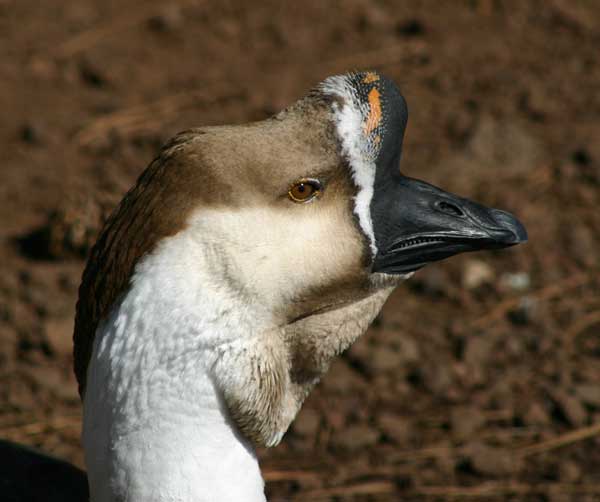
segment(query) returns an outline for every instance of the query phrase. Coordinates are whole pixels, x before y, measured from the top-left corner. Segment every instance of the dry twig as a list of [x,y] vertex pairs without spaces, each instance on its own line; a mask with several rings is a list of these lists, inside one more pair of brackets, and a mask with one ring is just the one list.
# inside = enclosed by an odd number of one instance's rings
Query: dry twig
[[479,500],[483,497],[504,497],[512,495],[521,495],[546,493],[579,494],[600,494],[600,485],[594,484],[587,485],[583,484],[552,483],[548,484],[532,485],[520,483],[501,483],[492,482],[470,487],[450,486],[436,486],[418,487],[410,491],[410,494],[435,497],[438,499],[457,499],[474,498]]
[[390,455],[393,462],[399,462],[409,460],[421,460],[430,458],[434,458],[446,455],[454,449],[449,446],[443,445],[441,446],[434,446],[413,450],[408,450],[396,452]]
[[577,320],[565,333],[565,338],[567,342],[571,342],[575,340],[579,335],[589,327],[595,324],[600,323],[600,310],[596,310],[588,313],[582,317]]
[[382,48],[346,55],[326,61],[325,66],[333,71],[346,71],[350,68],[377,68],[396,64],[408,55],[423,55],[426,51],[426,44],[421,41],[413,41],[415,42],[397,44]]
[[306,480],[318,482],[320,478],[318,474],[314,472],[309,471],[295,470],[263,470],[262,475],[266,482],[279,482],[283,481]]
[[183,92],[166,96],[156,101],[142,105],[132,107],[100,117],[85,127],[76,135],[75,140],[80,146],[88,146],[108,135],[112,131],[116,131],[122,134],[129,134],[137,132],[158,130],[167,118],[174,115],[184,109],[199,104],[210,104],[235,95],[236,91],[233,86],[221,84],[214,89],[204,89],[193,92]]
[[554,438],[531,445],[520,448],[515,452],[521,455],[526,456],[545,452],[596,436],[600,434],[600,423],[599,423],[586,427],[580,428],[558,436]]
[[293,500],[309,500],[313,501],[320,500],[329,500],[333,497],[367,495],[385,495],[395,493],[397,490],[396,485],[391,481],[383,480],[381,481],[370,481],[352,484],[345,486],[339,486],[305,491],[297,495]]
[[[592,275],[588,272],[583,272],[578,274],[570,276],[563,280],[557,283],[546,286],[532,293],[525,296],[540,301],[546,301],[561,295],[586,283],[592,279]],[[515,298],[510,298],[499,303],[494,309],[473,321],[471,325],[476,328],[482,328],[502,318],[511,310],[518,307],[524,297],[520,296]]]
[[8,427],[0,427],[0,431],[4,437],[11,439],[17,437],[27,436],[39,434],[46,432],[50,430],[56,431],[74,427],[79,427],[82,419],[78,416],[74,417],[65,416],[63,417],[55,417],[46,421],[38,421],[7,426]]
[[[141,2],[126,10],[120,10],[118,16],[114,16],[100,24],[77,34],[60,44],[52,51],[51,56],[62,58],[68,58],[85,51],[101,43],[106,40],[114,40],[117,34],[150,18],[159,12],[162,7],[162,3],[156,3],[149,6],[147,0]],[[193,2],[190,0],[179,0],[178,5],[182,7]]]

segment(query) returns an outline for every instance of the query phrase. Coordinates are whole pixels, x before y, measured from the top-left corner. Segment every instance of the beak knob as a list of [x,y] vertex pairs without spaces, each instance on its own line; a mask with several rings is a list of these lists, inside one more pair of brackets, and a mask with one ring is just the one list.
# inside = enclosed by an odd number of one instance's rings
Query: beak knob
[[[498,234],[497,238],[499,242],[502,242],[508,245],[514,245],[528,241],[528,234],[523,224],[518,219],[508,212],[497,209],[493,209],[490,211],[490,215],[498,224]],[[494,230],[490,228],[490,233],[493,234]]]

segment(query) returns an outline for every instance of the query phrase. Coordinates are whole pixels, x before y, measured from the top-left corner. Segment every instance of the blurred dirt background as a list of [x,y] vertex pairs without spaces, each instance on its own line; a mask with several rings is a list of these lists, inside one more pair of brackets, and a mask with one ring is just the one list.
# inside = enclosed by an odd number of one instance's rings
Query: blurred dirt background
[[402,165],[404,172],[487,204],[515,212],[528,227],[531,243],[508,251],[460,256],[420,271],[393,296],[370,331],[337,362],[307,402],[280,447],[259,452],[271,500],[471,500],[600,501],[600,3],[593,0],[332,1],[264,2],[181,0],[166,1],[0,0],[0,129],[2,177],[0,193],[0,437],[31,446],[83,466],[79,440],[81,409],[71,368],[71,341],[75,298],[85,257],[103,218],[172,134],[192,126],[260,120],[288,105],[328,75],[353,69],[376,68],[399,82],[411,109]]

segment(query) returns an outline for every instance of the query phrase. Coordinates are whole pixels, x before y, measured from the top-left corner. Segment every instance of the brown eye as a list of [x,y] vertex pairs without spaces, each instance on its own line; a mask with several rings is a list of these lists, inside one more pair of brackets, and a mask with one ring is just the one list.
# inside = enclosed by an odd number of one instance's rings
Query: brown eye
[[315,179],[303,179],[298,181],[290,187],[288,194],[289,198],[295,202],[308,202],[321,193],[321,183]]

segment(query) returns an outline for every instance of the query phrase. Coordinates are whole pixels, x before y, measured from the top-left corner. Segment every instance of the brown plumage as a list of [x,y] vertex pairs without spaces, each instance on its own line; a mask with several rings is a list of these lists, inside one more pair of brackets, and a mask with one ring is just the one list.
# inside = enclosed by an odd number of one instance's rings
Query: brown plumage
[[[91,355],[95,332],[100,321],[108,315],[111,307],[126,290],[136,265],[141,258],[152,251],[160,240],[180,232],[192,211],[199,208],[240,207],[279,202],[272,194],[285,195],[290,184],[298,178],[298,172],[312,174],[328,180],[331,205],[342,199],[351,215],[351,195],[355,190],[339,152],[338,140],[329,116],[329,101],[317,93],[311,95],[278,115],[266,121],[244,125],[193,129],[179,134],[165,145],[157,158],[149,165],[106,222],[92,251],[83,275],[77,306],[74,335],[74,365],[81,396],[85,393],[87,367]],[[293,318],[302,314],[306,303],[315,303],[313,294],[293,304],[289,316]]]

